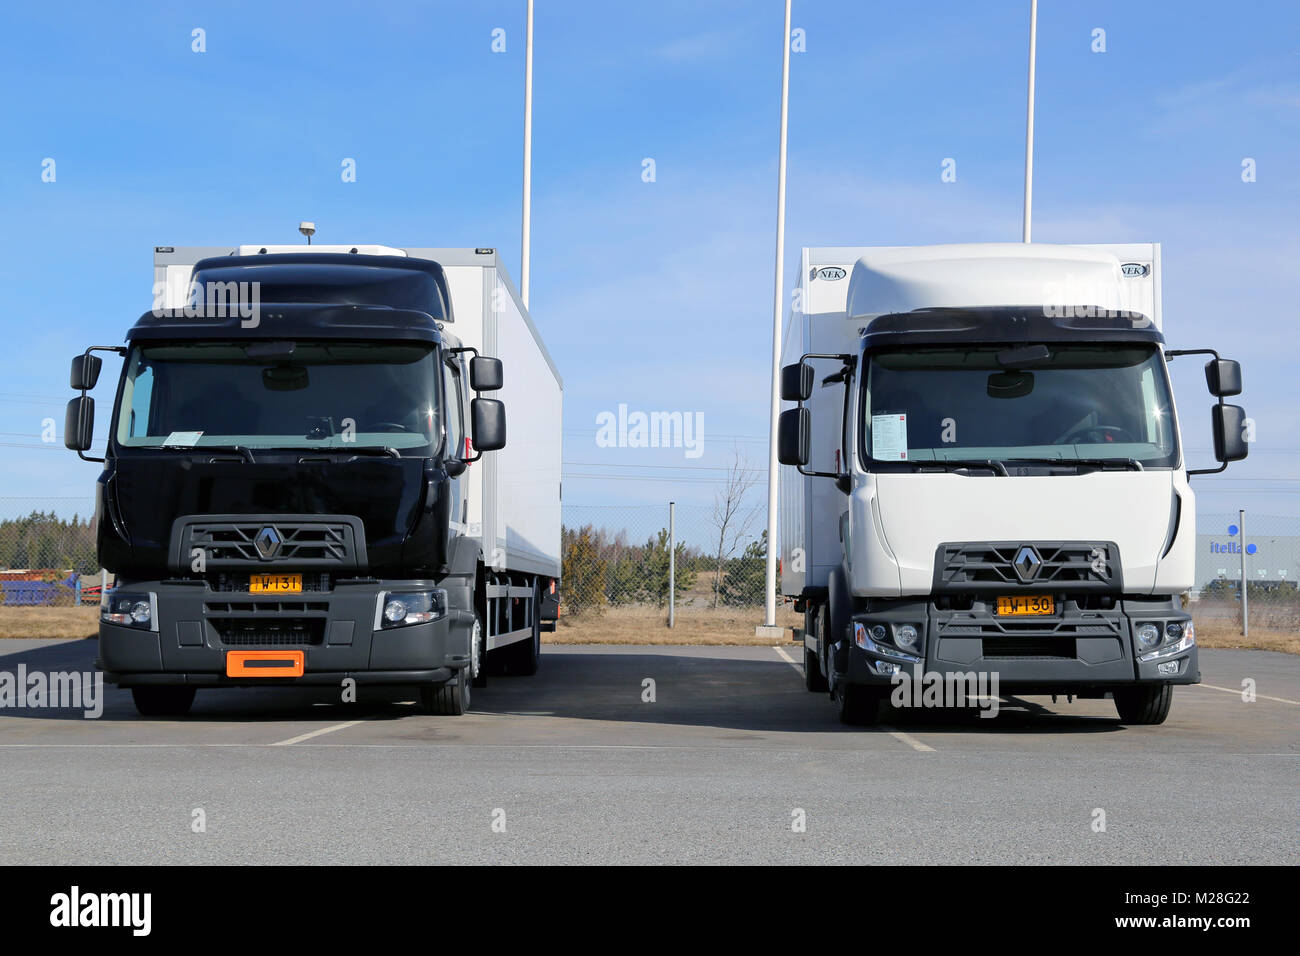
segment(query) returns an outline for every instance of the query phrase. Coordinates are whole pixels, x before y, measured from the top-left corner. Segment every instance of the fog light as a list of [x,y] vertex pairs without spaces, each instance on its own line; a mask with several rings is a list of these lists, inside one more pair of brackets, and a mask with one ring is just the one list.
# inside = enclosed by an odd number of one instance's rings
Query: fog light
[[1144,650],[1149,649],[1157,645],[1161,640],[1161,635],[1159,627],[1155,624],[1151,623],[1146,623],[1139,626],[1136,631],[1136,635],[1139,646]]
[[875,661],[872,665],[877,674],[881,676],[892,676],[900,672],[901,666],[898,664],[882,661]]
[[1179,673],[1181,665],[1181,661],[1169,661],[1157,664],[1157,671],[1160,676],[1175,676]]
[[908,649],[914,648],[916,644],[918,635],[916,627],[910,624],[904,624],[896,628],[895,633],[895,644],[901,648]]

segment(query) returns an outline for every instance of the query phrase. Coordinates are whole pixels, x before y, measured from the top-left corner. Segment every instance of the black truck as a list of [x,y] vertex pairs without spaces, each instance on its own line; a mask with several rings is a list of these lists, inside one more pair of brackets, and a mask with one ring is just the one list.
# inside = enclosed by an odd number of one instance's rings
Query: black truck
[[[100,564],[116,577],[102,604],[98,663],[109,681],[132,690],[137,709],[147,716],[188,712],[199,687],[336,685],[345,701],[372,694],[416,696],[429,713],[461,715],[489,671],[531,674],[537,669],[541,634],[558,614],[560,379],[493,250],[440,250],[442,261],[406,252],[261,251],[263,247],[200,258],[178,296],[170,289],[127,333],[125,346],[93,346],[73,359],[65,443],[84,459],[104,464],[95,489]],[[105,351],[123,358],[104,455],[92,458],[95,387]],[[506,448],[506,406],[521,410],[527,437],[513,458]],[[485,342],[521,358],[513,400],[501,359],[485,354]],[[155,253],[169,271],[185,270],[187,250],[161,246]],[[529,452],[537,443],[554,447],[554,468]],[[512,482],[527,483],[531,497],[512,494]],[[475,295],[491,286],[504,295]],[[481,395],[501,391],[507,402]]]

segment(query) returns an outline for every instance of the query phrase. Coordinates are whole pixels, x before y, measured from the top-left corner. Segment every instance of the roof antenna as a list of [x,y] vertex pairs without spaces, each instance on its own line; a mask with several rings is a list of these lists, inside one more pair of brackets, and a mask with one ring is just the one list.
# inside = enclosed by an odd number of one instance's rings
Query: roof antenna
[[307,238],[307,244],[311,246],[311,236],[315,233],[316,229],[314,222],[301,221],[297,230]]

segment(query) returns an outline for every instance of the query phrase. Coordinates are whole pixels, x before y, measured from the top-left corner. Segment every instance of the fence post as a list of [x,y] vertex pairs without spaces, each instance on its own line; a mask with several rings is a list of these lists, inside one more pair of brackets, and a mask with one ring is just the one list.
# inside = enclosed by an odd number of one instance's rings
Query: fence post
[[1239,546],[1240,550],[1240,584],[1242,619],[1242,637],[1248,636],[1248,580],[1246,568],[1246,536],[1244,522],[1245,509],[1240,509],[1238,527],[1240,538]]
[[675,626],[675,502],[669,501],[669,606],[668,627],[672,630]]

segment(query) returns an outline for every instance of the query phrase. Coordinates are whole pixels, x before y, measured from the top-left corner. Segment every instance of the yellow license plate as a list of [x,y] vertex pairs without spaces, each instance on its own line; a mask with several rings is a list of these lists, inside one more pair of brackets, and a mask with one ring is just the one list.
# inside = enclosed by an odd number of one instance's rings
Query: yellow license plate
[[997,615],[1002,616],[1024,616],[1051,615],[1055,613],[1054,597],[1050,595],[1027,595],[1023,596],[998,596],[997,601]]
[[302,574],[250,574],[250,593],[300,593],[302,589]]

